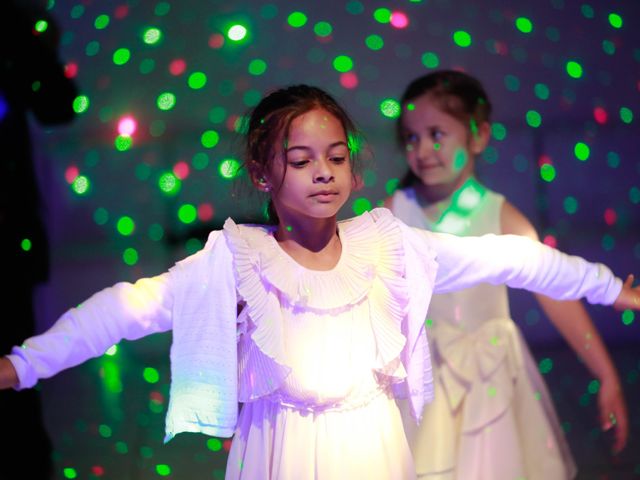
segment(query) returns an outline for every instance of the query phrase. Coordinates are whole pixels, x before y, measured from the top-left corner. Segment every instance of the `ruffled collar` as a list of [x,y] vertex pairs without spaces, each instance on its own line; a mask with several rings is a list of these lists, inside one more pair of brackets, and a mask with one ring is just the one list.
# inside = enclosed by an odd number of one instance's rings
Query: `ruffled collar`
[[309,269],[301,265],[283,250],[274,237],[275,227],[251,225],[237,225],[230,218],[225,222],[224,229],[232,243],[243,242],[247,248],[242,249],[250,258],[248,259],[264,282],[279,291],[281,299],[293,306],[322,311],[337,309],[360,302],[369,292],[376,274],[376,267],[379,263],[381,245],[378,229],[372,216],[368,212],[360,216],[338,223],[338,232],[342,245],[342,251],[338,263],[330,270],[323,271]]

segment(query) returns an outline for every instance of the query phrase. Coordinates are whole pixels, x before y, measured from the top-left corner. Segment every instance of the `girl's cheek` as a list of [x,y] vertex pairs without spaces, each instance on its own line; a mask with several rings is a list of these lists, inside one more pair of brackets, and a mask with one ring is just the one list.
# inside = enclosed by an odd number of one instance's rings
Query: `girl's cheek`
[[452,166],[453,170],[457,172],[463,169],[467,165],[469,157],[468,153],[463,147],[458,147],[454,152]]

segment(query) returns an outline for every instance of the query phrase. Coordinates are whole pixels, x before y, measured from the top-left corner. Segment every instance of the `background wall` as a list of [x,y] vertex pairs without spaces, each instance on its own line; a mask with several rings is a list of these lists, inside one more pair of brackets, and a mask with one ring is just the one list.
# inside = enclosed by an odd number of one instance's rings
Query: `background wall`
[[[379,204],[406,170],[393,133],[398,97],[409,80],[437,68],[460,68],[480,78],[495,106],[492,144],[477,162],[480,179],[502,193],[531,218],[543,237],[566,251],[609,264],[619,275],[640,271],[640,160],[638,156],[640,79],[640,3],[633,0],[610,2],[583,0],[499,1],[435,0],[382,2],[338,1],[144,1],[49,0],[50,10],[63,30],[61,53],[85,97],[77,101],[78,117],[72,126],[43,131],[33,127],[50,230],[54,268],[51,282],[42,288],[38,304],[41,328],[46,328],[59,314],[98,289],[119,281],[159,273],[183,256],[200,248],[206,230],[218,227],[229,215],[240,221],[261,217],[260,201],[234,191],[232,178],[242,153],[239,135],[243,116],[269,90],[288,83],[311,83],[325,88],[342,101],[362,128],[375,155],[363,173],[364,186],[343,210],[344,218]],[[542,349],[562,343],[527,293],[513,293],[514,317],[533,346]],[[640,334],[636,317],[600,307],[588,307],[612,349],[639,344]],[[126,348],[166,374],[166,338]],[[621,374],[629,388],[636,388],[640,364],[637,354]],[[128,128],[127,117],[136,124],[130,136],[119,136],[119,128]],[[239,25],[247,30],[243,39],[233,40]],[[54,380],[48,389],[63,390]],[[104,364],[95,364],[97,370],[105,374]]]

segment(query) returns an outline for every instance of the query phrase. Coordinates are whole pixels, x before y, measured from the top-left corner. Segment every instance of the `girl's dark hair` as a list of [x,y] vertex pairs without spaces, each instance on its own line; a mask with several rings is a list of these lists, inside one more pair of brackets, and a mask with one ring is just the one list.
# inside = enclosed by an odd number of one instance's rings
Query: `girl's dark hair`
[[[279,89],[265,96],[250,114],[246,130],[245,165],[251,178],[259,178],[268,172],[276,156],[285,151],[291,124],[294,119],[305,113],[317,108],[323,109],[334,116],[340,121],[345,132],[350,153],[350,159],[353,173],[358,171],[359,162],[358,155],[362,148],[362,136],[346,111],[333,97],[323,90],[317,87],[302,84]],[[276,224],[278,220],[273,204],[269,201],[268,212],[269,220]]]
[[[463,72],[452,70],[440,70],[420,77],[412,81],[405,90],[401,99],[401,113],[396,123],[396,137],[398,144],[402,147],[406,146],[403,136],[403,113],[414,99],[427,94],[438,106],[441,110],[454,117],[468,127],[470,131],[474,132],[475,128],[485,122],[490,122],[492,107],[486,91],[480,81],[472,76]],[[409,170],[399,184],[401,188],[408,187],[420,180]]]

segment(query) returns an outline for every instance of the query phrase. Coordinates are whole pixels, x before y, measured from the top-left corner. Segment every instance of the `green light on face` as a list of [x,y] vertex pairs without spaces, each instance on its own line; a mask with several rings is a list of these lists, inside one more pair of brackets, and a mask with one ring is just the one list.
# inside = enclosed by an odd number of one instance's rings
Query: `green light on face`
[[162,34],[161,30],[155,27],[150,27],[143,32],[142,38],[144,43],[150,45],[154,45],[158,43],[162,38]]
[[129,266],[133,266],[137,264],[139,259],[139,255],[137,250],[133,248],[127,248],[123,253],[122,258],[124,263]]
[[132,235],[135,229],[135,224],[132,218],[128,216],[122,216],[117,223],[117,232],[124,236],[128,236]]
[[26,238],[21,241],[21,249],[26,252],[30,251],[32,247],[32,243],[30,239]]
[[44,33],[48,28],[48,22],[44,20],[39,20],[35,23],[34,28],[34,30],[40,33]]
[[91,183],[87,177],[83,175],[78,175],[74,180],[71,186],[72,190],[79,195],[84,195],[89,192]]
[[196,90],[203,88],[207,82],[207,76],[202,72],[194,72],[189,76],[188,81],[188,85],[191,89]]
[[333,65],[334,69],[342,73],[350,71],[353,67],[353,60],[349,57],[345,55],[340,55],[335,57],[333,61]]
[[376,51],[381,49],[384,45],[384,41],[381,36],[373,34],[368,36],[367,36],[365,40],[365,43],[369,49]]
[[353,212],[357,215],[360,215],[366,211],[370,211],[372,208],[372,204],[366,197],[361,197],[354,200],[352,207]]
[[530,19],[529,19],[525,17],[518,17],[515,22],[516,26],[517,29],[523,33],[530,33],[533,29],[533,25]]
[[208,130],[203,133],[201,137],[201,144],[206,148],[211,148],[215,147],[218,143],[220,138],[218,133],[214,130]]
[[362,149],[362,145],[363,141],[359,136],[351,133],[348,134],[347,145],[348,149],[351,156],[356,156],[360,153]]
[[566,65],[566,70],[569,76],[577,79],[582,77],[583,73],[583,69],[582,67],[578,62],[574,61],[568,61]]
[[129,49],[125,48],[120,48],[115,51],[113,55],[113,63],[116,65],[123,65],[127,63],[130,59],[131,57],[131,53]]
[[80,114],[86,112],[90,106],[90,102],[89,98],[85,95],[79,95],[74,99],[73,104],[73,109],[76,113]]
[[453,37],[454,43],[460,47],[465,48],[470,46],[472,42],[471,35],[465,31],[460,30],[453,33]]
[[267,64],[264,60],[260,59],[255,59],[250,62],[248,67],[248,71],[251,75],[258,76],[264,74],[267,68]]
[[389,98],[383,100],[380,104],[380,110],[383,115],[384,116],[391,119],[397,119],[400,115],[401,109],[400,105],[398,101],[394,99]]
[[[454,154],[452,167],[455,172],[459,172],[461,170],[467,165],[468,159],[468,152],[463,148],[459,147],[455,150]],[[434,150],[436,145],[438,145],[434,143]]]
[[224,160],[220,163],[219,170],[220,176],[226,179],[233,179],[239,174],[241,165],[239,161],[233,158],[229,158]]
[[227,32],[227,36],[230,40],[238,42],[244,39],[247,35],[247,29],[243,25],[238,24],[231,26]]
[[590,155],[590,150],[589,146],[582,142],[578,142],[574,147],[574,154],[577,159],[581,161],[587,161]]
[[547,182],[551,182],[555,179],[556,175],[556,171],[552,164],[543,164],[540,168],[540,175],[543,180]]
[[192,223],[196,220],[197,216],[197,210],[194,205],[190,204],[183,204],[178,211],[178,217],[180,221],[186,224]]
[[438,56],[436,53],[430,52],[426,52],[422,55],[421,60],[422,64],[427,68],[436,68],[440,65],[440,61]]
[[330,23],[323,21],[319,22],[317,22],[314,26],[314,32],[317,36],[322,37],[327,37],[332,34],[333,28]]
[[533,128],[538,128],[541,124],[542,120],[541,116],[537,111],[533,110],[529,110],[526,114],[526,120],[527,124]]
[[97,17],[96,18],[94,22],[94,27],[98,30],[106,29],[110,22],[110,18],[107,14],[102,14]]
[[380,23],[385,24],[390,22],[392,13],[389,9],[385,8],[379,8],[374,11],[373,16],[376,21]]
[[175,107],[176,103],[176,97],[173,93],[169,92],[164,92],[157,97],[156,104],[158,108],[163,111],[168,111]]
[[181,187],[181,182],[179,178],[175,176],[172,172],[166,172],[161,175],[158,181],[158,186],[162,192],[168,195],[176,195],[180,191]]
[[434,151],[439,151],[441,149],[441,145],[437,142],[433,144],[433,147]]
[[297,11],[290,14],[287,19],[288,24],[292,27],[297,28],[303,27],[307,22],[307,16],[301,12]]
[[611,26],[617,29],[621,28],[623,24],[623,20],[621,16],[619,14],[615,13],[610,13],[608,17],[609,22]]

